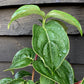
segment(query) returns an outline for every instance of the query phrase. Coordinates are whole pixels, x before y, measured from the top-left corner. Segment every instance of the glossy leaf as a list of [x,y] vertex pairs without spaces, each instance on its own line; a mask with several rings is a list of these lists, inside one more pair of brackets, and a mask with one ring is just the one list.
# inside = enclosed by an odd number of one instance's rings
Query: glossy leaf
[[26,76],[31,76],[32,74],[26,71],[22,70],[20,71],[18,71],[15,75],[15,79],[22,78]]
[[34,62],[33,65],[34,69],[43,76],[59,84],[74,84],[74,75],[73,70],[70,64],[65,60],[64,61],[60,67],[55,71],[53,73],[46,67],[45,67],[44,63],[40,60],[38,60]]
[[26,5],[22,6],[18,9],[16,10],[12,16],[9,24],[8,25],[8,29],[10,27],[11,23],[15,20],[19,18],[33,14],[37,14],[43,17],[45,16],[45,13],[42,11],[40,9],[37,5]]
[[22,79],[15,79],[11,82],[9,83],[11,84],[24,84],[25,81]]
[[27,84],[35,84],[32,80],[28,80]]
[[59,20],[53,20],[59,23],[64,29],[67,33],[67,31],[68,27],[61,21]]
[[0,80],[0,84],[8,84],[14,79],[10,78],[4,78]]
[[40,84],[55,84],[55,82],[43,76],[41,76],[40,79]]
[[32,44],[34,52],[42,59],[45,64],[45,66],[49,68],[49,69],[53,71],[57,69],[62,63],[67,55],[69,51],[69,40],[67,35],[64,29],[63,28],[58,22],[54,21],[49,21],[49,22],[45,24],[45,29],[38,25],[34,25],[33,28],[33,35]]
[[[66,32],[67,32],[68,27],[61,21],[59,20],[52,19],[52,20],[57,22],[63,27]],[[42,20],[40,19],[39,20],[42,24]],[[50,21],[50,20],[49,19],[49,21]]]
[[31,48],[26,48],[19,50],[15,55],[13,59],[12,64],[9,69],[5,70],[5,71],[9,70],[22,68],[26,67],[33,62],[34,58],[35,58],[35,54]]
[[83,32],[80,24],[76,18],[69,14],[65,12],[57,10],[53,10],[49,12],[46,16],[46,18],[48,18],[52,17],[57,18],[63,20],[68,23],[75,26],[75,28],[76,26],[79,31],[82,37],[83,33]]

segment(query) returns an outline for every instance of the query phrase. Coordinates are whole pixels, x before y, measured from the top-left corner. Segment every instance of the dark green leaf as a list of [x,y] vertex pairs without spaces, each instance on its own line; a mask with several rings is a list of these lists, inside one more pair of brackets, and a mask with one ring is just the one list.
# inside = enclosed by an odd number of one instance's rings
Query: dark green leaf
[[0,80],[0,84],[8,84],[14,79],[10,78],[4,78]]
[[12,63],[14,63],[20,59],[28,58],[29,59],[34,60],[35,56],[35,54],[31,48],[24,48],[20,50],[19,50],[15,55],[13,59]]
[[79,81],[75,78],[74,77],[74,82],[78,82]]
[[26,48],[22,49],[16,53],[13,59],[12,64],[9,69],[7,69],[4,71],[10,70],[22,68],[26,67],[33,62],[34,58],[35,58],[35,54],[31,48]]
[[28,80],[27,84],[35,84],[32,80]]
[[82,37],[83,33],[83,32],[80,24],[76,18],[69,14],[65,12],[57,10],[53,10],[49,12],[46,16],[46,18],[48,18],[52,17],[57,18],[63,20],[68,23],[75,26],[75,28],[76,26],[79,31]]
[[44,63],[40,60],[38,60],[34,62],[33,65],[34,69],[43,76],[59,84],[74,84],[74,75],[73,70],[70,64],[65,60],[64,61],[60,67],[54,72],[53,73],[46,67],[45,67]]
[[42,59],[45,64],[45,66],[46,66],[51,70],[53,71],[57,69],[62,63],[67,55],[69,51],[69,40],[67,35],[64,29],[63,28],[58,22],[54,21],[49,21],[47,24],[46,22],[45,29],[38,25],[34,25],[33,28],[33,36],[32,43],[33,49],[38,56]]
[[9,24],[8,25],[8,29],[10,27],[11,23],[15,20],[19,18],[33,14],[37,14],[43,16],[41,17],[45,17],[45,13],[42,11],[40,9],[37,5],[25,5],[16,10],[14,14],[12,16]]
[[22,70],[20,71],[18,71],[15,75],[15,79],[22,78],[26,76],[31,76],[32,74],[26,71]]
[[11,82],[9,83],[11,84],[24,84],[25,80],[21,79],[15,79]]
[[40,79],[40,84],[55,84],[55,82],[43,76],[41,76]]
[[9,70],[13,69],[17,69],[26,67],[33,62],[31,61],[33,60],[26,58],[19,60],[13,63],[12,64],[9,69]]
[[42,20],[40,19],[39,20],[42,24]]

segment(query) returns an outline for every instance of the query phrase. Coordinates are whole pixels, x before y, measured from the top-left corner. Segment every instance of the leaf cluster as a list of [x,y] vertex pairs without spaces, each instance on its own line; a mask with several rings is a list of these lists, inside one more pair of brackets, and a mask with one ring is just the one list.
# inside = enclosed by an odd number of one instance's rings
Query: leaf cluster
[[[15,12],[12,16],[10,21],[8,25],[8,30],[12,22],[22,17],[27,16],[32,14],[36,14],[41,16],[42,18],[43,19],[39,21],[43,24],[41,25],[34,24],[32,30],[32,35],[33,33],[32,40],[32,49],[30,48],[26,48],[22,49],[16,53],[12,61],[12,64],[9,69],[4,70],[7,71],[11,71],[13,75],[14,74],[14,70],[17,69],[26,67],[31,64],[32,64],[33,68],[41,75],[40,78],[40,82],[38,82],[34,83],[34,82],[30,80],[27,80],[21,79],[25,76],[32,75],[29,72],[25,71],[20,71],[15,74],[14,79],[9,78],[5,78],[1,80],[0,79],[0,84],[57,84],[55,83],[62,84],[74,84],[74,73],[72,68],[68,61],[65,59],[69,52],[70,48],[69,37],[68,39],[67,33],[67,29],[68,29],[64,23],[58,19],[60,19],[76,27],[79,31],[82,37],[83,34],[81,26],[77,19],[71,15],[65,12],[57,10],[53,10],[45,14],[44,11],[40,10],[40,8],[36,5],[24,5],[15,11]],[[48,17],[49,19],[50,17],[55,18],[57,19],[53,19],[47,21]],[[35,54],[39,56],[38,57],[36,60],[35,55]]]

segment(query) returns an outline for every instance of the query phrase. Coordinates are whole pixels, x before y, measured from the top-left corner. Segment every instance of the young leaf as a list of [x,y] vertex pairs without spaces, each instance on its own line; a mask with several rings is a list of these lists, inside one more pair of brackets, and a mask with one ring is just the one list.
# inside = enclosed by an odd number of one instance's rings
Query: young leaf
[[8,29],[10,27],[11,23],[15,20],[19,18],[33,14],[37,14],[43,17],[45,17],[45,13],[42,11],[40,9],[37,5],[25,5],[16,10],[14,14],[12,16],[9,24],[8,25]]
[[55,84],[55,82],[41,75],[40,80],[40,84]]
[[52,73],[47,67],[45,67],[44,63],[40,60],[38,60],[34,62],[33,65],[34,69],[43,76],[59,84],[74,84],[74,75],[73,70],[70,64],[65,60],[64,61],[58,69]]
[[11,82],[9,83],[11,84],[24,84],[25,80],[21,79],[15,79]]
[[31,76],[32,74],[26,71],[22,70],[18,72],[15,74],[15,79],[22,78],[26,76]]
[[28,80],[27,84],[35,84],[32,80]]
[[67,35],[64,29],[63,28],[58,22],[54,21],[49,21],[49,22],[45,24],[45,29],[38,25],[34,25],[33,28],[33,36],[32,43],[33,49],[38,56],[42,59],[45,64],[45,66],[49,68],[49,69],[53,71],[57,69],[62,63],[67,55],[69,51],[69,40]]
[[82,37],[83,33],[83,32],[80,24],[76,18],[69,14],[65,12],[57,10],[53,10],[49,12],[46,16],[46,18],[48,18],[52,17],[57,18],[63,20],[68,23],[75,26],[75,28],[76,26],[79,31]]
[[4,78],[0,80],[0,84],[8,84],[14,79],[10,78]]
[[15,55],[13,59],[12,64],[9,69],[4,70],[6,71],[14,69],[17,69],[26,67],[33,62],[34,58],[35,58],[35,54],[31,48],[25,48],[20,50],[15,54]]

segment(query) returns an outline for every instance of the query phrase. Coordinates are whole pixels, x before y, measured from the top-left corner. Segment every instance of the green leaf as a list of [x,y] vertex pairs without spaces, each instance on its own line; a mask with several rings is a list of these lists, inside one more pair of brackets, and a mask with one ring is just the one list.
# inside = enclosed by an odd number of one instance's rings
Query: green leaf
[[10,26],[13,21],[19,18],[33,14],[37,14],[43,17],[45,17],[45,13],[42,11],[40,9],[37,5],[26,5],[22,6],[18,9],[16,10],[12,16],[9,24],[8,25],[8,30]]
[[0,80],[0,84],[8,84],[14,79],[10,78],[4,78]]
[[83,32],[80,24],[76,18],[69,14],[65,12],[57,10],[53,10],[49,12],[46,16],[46,18],[48,18],[52,17],[57,18],[63,20],[68,23],[75,26],[75,28],[76,26],[79,31],[82,37],[83,33]]
[[24,84],[25,80],[21,79],[15,79],[11,82],[9,83],[11,84]]
[[35,55],[35,54],[31,48],[25,48],[20,50],[15,54],[15,55],[13,59],[12,64],[9,69],[3,70],[6,71],[16,69],[22,68],[26,67],[34,61]]
[[49,21],[49,22],[45,24],[45,29],[38,25],[34,25],[33,28],[33,35],[32,44],[34,52],[40,57],[45,64],[45,66],[49,68],[49,69],[53,71],[57,69],[62,63],[67,55],[69,51],[69,40],[67,35],[64,29],[63,28],[58,22],[54,21]]
[[28,80],[27,84],[35,84],[32,80]]
[[84,84],[84,77],[81,83],[82,84]]
[[31,76],[32,74],[26,71],[22,70],[20,71],[18,71],[15,75],[15,79],[22,78],[26,76]]
[[74,77],[74,82],[78,82],[79,81],[75,78]]
[[14,69],[11,69],[10,71],[12,74],[13,76],[14,74]]
[[53,20],[59,23],[64,29],[67,33],[67,31],[68,27],[61,21],[59,20]]
[[45,67],[44,63],[40,60],[38,60],[34,62],[33,65],[34,69],[43,76],[59,84],[74,84],[74,75],[73,70],[70,64],[65,60],[64,61],[58,69],[52,73],[47,67]]
[[41,76],[40,79],[40,84],[55,84],[55,82],[43,76]]

